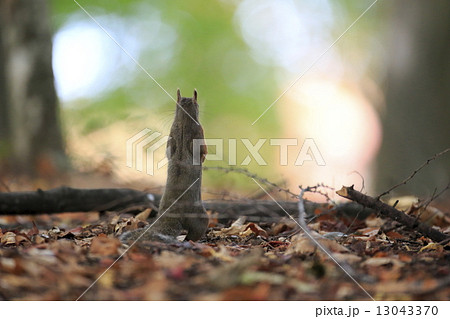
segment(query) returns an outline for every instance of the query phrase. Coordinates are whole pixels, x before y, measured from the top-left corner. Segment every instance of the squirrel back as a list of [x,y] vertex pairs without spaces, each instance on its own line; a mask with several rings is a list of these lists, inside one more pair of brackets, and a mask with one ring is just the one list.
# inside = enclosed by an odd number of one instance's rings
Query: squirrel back
[[197,91],[195,90],[192,98],[182,97],[178,88],[175,117],[171,128],[166,150],[166,154],[168,158],[168,170],[166,187],[160,203],[158,216],[154,224],[149,227],[124,233],[120,238],[123,242],[130,242],[142,238],[147,240],[170,241],[180,234],[184,230],[188,230],[186,240],[196,241],[204,235],[208,225],[208,217],[202,203],[201,194],[202,165],[207,153],[203,129],[199,122],[199,107],[197,101]]

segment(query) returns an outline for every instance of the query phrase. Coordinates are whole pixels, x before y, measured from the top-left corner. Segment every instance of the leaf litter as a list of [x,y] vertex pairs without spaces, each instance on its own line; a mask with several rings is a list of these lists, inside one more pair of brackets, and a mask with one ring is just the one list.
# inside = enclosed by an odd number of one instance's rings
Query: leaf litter
[[[365,292],[348,277],[336,263],[307,237],[292,220],[283,218],[273,223],[246,222],[245,217],[240,218],[230,225],[215,224],[201,241],[170,244],[155,242],[139,242],[131,247],[123,245],[117,238],[122,232],[147,226],[150,211],[144,211],[136,216],[121,216],[113,212],[102,215],[95,213],[78,213],[20,218],[20,227],[14,224],[14,217],[0,223],[0,300],[76,300],[82,295],[81,300],[369,300]],[[449,243],[437,243],[414,232],[405,230],[401,225],[371,215],[363,220],[337,215],[327,209],[325,213],[316,209],[317,218],[308,226],[320,235],[319,243],[332,252],[334,259],[348,263],[360,275],[356,279],[372,297],[378,300],[448,300],[450,293]],[[430,218],[426,211],[416,210],[412,204],[409,214],[421,214],[421,218],[444,232],[450,232],[448,216],[441,214],[436,218]],[[430,205],[427,211],[436,211]]]

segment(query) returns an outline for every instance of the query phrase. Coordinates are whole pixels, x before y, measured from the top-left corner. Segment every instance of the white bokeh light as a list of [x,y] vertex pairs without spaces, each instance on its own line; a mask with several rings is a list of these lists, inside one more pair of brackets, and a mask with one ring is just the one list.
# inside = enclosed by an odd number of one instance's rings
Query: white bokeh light
[[104,79],[108,79],[112,72],[112,66],[105,57],[112,50],[110,40],[106,38],[104,32],[95,25],[87,22],[77,22],[69,24],[60,30],[54,37],[53,54],[53,66],[55,75],[57,91],[62,100],[71,100],[82,97],[90,97],[96,95],[100,91],[104,90],[102,83],[106,85]]
[[144,54],[146,61],[140,62],[147,71],[154,75],[165,70],[173,57],[174,47],[177,35],[174,29],[162,21],[160,12],[147,5],[142,5],[135,8],[136,13],[127,18],[111,14],[94,17],[107,31],[114,39],[113,40],[93,21],[79,14],[73,15],[69,20],[55,35],[53,39],[53,66],[58,96],[63,102],[83,98],[93,98],[127,84],[141,71],[135,62],[123,51],[126,50],[136,61]]
[[298,4],[292,1],[246,0],[239,5],[235,15],[237,26],[241,31],[244,39],[252,51],[252,56],[260,62],[279,65],[288,70],[297,72],[311,61],[311,57],[317,56],[330,41],[330,30],[333,24],[333,16],[330,4],[327,0],[308,1]]

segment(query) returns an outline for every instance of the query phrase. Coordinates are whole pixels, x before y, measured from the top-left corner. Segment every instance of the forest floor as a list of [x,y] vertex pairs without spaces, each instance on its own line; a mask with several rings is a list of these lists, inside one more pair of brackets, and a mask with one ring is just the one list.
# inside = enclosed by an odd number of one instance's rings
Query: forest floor
[[[131,247],[121,244],[117,238],[122,232],[147,225],[148,210],[134,216],[113,212],[103,213],[72,213],[32,216],[0,216],[0,300],[307,300],[428,300],[450,300],[450,243],[439,244],[390,220],[379,218],[374,214],[364,219],[337,216],[333,211],[317,211],[315,219],[308,224],[311,229],[321,235],[320,244],[331,252],[332,256],[327,255],[304,234],[293,220],[282,218],[271,223],[250,223],[241,218],[230,225],[222,225],[212,216],[207,234],[201,241],[170,244],[154,242],[139,242]],[[450,217],[442,213],[427,221],[443,232],[450,233]],[[353,269],[351,275],[339,267],[343,262]]]

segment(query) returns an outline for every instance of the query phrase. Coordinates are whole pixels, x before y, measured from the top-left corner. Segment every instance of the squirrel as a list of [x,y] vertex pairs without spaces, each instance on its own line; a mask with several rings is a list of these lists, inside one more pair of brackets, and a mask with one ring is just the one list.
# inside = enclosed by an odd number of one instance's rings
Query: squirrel
[[[127,232],[121,235],[120,240],[126,243],[131,243],[138,239],[168,242],[174,242],[176,238],[183,230],[187,230],[186,240],[196,241],[204,235],[207,229],[209,219],[201,199],[202,164],[205,159],[207,152],[203,129],[199,122],[199,106],[197,102],[197,91],[195,90],[192,98],[182,97],[178,88],[175,117],[171,128],[166,150],[166,155],[168,159],[168,166],[166,187],[160,202],[158,216],[155,222],[147,227]],[[194,140],[203,141],[199,147],[194,148]],[[201,154],[193,154],[197,150]]]

